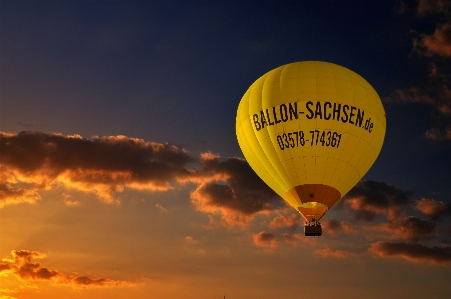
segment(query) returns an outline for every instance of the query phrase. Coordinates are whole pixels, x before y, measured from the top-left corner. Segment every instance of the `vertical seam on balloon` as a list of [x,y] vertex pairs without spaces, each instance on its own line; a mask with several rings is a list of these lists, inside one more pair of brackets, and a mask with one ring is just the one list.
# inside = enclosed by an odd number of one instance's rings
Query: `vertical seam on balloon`
[[[269,163],[273,168],[276,173],[277,173],[277,171],[268,158],[263,148],[261,148],[263,153],[264,153]],[[260,143],[256,134],[254,130],[252,130],[253,133],[257,142],[260,144]],[[252,90],[251,91],[249,95],[249,99],[247,100],[249,107],[250,105],[250,100],[248,100],[251,98]],[[269,175],[274,178],[276,182],[278,182],[277,181],[273,174],[269,171],[268,170]],[[281,184],[277,183],[281,188],[284,193],[284,191],[285,187],[279,185]],[[284,183],[283,179],[279,176],[279,180],[283,183]],[[254,85],[255,83],[255,81],[253,85],[252,89],[256,87]],[[247,118],[248,120],[250,116],[248,114]],[[248,106],[248,112],[250,110]],[[253,151],[254,153],[255,155],[255,151]],[[251,147],[250,147],[251,149],[253,148]]]
[[[274,150],[279,160],[279,163],[282,171],[283,170],[285,173],[285,177],[287,178],[288,182],[285,182],[281,176],[282,182],[283,180],[286,184],[288,183],[288,187],[287,191],[292,188],[289,186],[293,186],[293,184],[285,166],[283,162],[285,162],[283,155],[281,156],[277,150],[274,142],[271,136],[269,128],[268,127],[267,131],[269,139],[270,140]],[[269,77],[268,75],[265,79],[262,89],[263,89]],[[280,72],[282,72],[282,71],[285,66],[282,66]],[[280,74],[279,76],[279,81],[280,79]],[[279,93],[280,95],[280,91],[279,89]]]
[[[253,148],[250,144],[248,139],[246,136],[245,130],[243,129],[244,138],[243,138],[247,144],[253,155],[249,155],[252,157],[257,157],[256,153],[253,149]],[[265,167],[262,167],[262,169],[265,169],[270,177],[272,177],[274,182],[277,187],[278,185],[280,190],[281,190],[285,189],[279,184],[278,180],[273,177],[269,171],[267,171]],[[249,115],[245,115],[246,119],[245,120],[241,122],[241,127],[243,127],[243,123],[248,122],[250,122],[249,117]],[[249,105],[249,97],[244,101]],[[280,197],[280,193],[282,193],[284,192],[277,192],[276,190],[276,192]],[[264,166],[260,161],[259,162],[261,166]],[[268,182],[265,181],[266,184],[269,185]],[[258,144],[258,140],[256,138],[256,140]],[[249,111],[249,106],[247,110]],[[252,128],[252,124],[250,124],[251,126]],[[249,161],[247,162],[251,165],[249,162]],[[250,91],[249,96],[251,93]],[[253,169],[254,171],[256,170],[254,169]],[[243,105],[245,104],[244,102]]]
[[[327,171],[327,163],[329,158],[329,154],[331,149],[330,146],[327,150],[327,159],[326,163],[323,168],[323,171],[321,183],[323,186],[325,182],[325,175]],[[335,91],[334,90],[334,95],[336,95],[336,80],[333,80]],[[335,79],[335,75],[334,70],[331,66],[330,68],[331,70],[333,75],[333,79]],[[319,196],[321,199],[322,192],[320,192]],[[324,189],[320,189],[321,191]]]
[[[340,155],[337,155],[337,164],[336,164],[332,175],[332,179],[333,177],[334,179],[337,172],[338,163],[341,161],[340,159],[343,152],[343,149],[340,150]],[[352,82],[351,77],[348,72],[348,70],[346,70],[346,74],[348,78],[348,80],[351,84],[352,87]],[[337,185],[336,188],[340,193],[344,193],[338,189],[339,187],[338,180],[339,179],[335,180]],[[345,132],[343,131],[344,134],[348,134],[348,131]],[[353,92],[353,89],[350,90]],[[335,129],[334,130],[335,132]],[[346,137],[347,139],[347,136]]]
[[[278,97],[280,100],[280,95],[282,91],[281,85],[282,79],[282,75],[285,69],[291,65],[293,64],[286,64],[282,69],[279,75],[279,92]],[[298,179],[297,181],[299,181],[299,179],[297,173],[296,168],[294,164],[293,158],[290,151],[288,151],[288,154],[290,158],[291,168],[293,168],[296,174],[296,176]],[[295,185],[291,179],[290,177],[291,184],[290,189],[294,187],[295,187]],[[289,132],[285,132],[285,128],[283,123],[282,121],[282,126],[283,132],[287,133]],[[284,165],[283,165],[286,172],[288,172],[287,171]],[[287,162],[285,161],[284,161],[285,163]]]
[[[320,62],[314,62],[315,74],[315,78],[316,94],[318,94],[318,79],[317,64],[322,63]],[[314,150],[315,165],[314,168],[315,172],[314,177],[316,182],[317,172],[317,167],[316,160],[318,147],[316,146],[315,145]],[[315,118],[315,129],[318,129],[318,121],[316,117]],[[314,193],[316,193],[316,187],[314,184]],[[316,100],[318,103],[318,98]],[[318,136],[317,137],[318,139]]]
[[[296,102],[298,102],[299,90],[299,86],[298,82],[300,79],[299,74],[299,70],[301,66],[302,62],[300,62],[297,64],[296,75],[295,80],[296,78],[296,85],[295,83],[296,89]],[[303,169],[302,167],[302,172],[305,178],[307,176],[305,164],[305,161],[303,157],[304,150],[303,147],[299,147],[300,151],[300,155],[301,156],[297,157],[304,165]],[[297,167],[296,169],[296,173],[298,178],[299,184],[300,182],[302,186],[302,183],[306,183],[304,182],[306,181],[302,182],[301,177],[302,179],[302,174],[300,177],[299,174]],[[301,203],[303,202],[303,198],[304,197],[300,198]],[[298,130],[302,129],[300,128],[302,127],[298,127]]]
[[[277,168],[273,165],[266,152],[262,146],[262,150],[266,157],[269,162],[274,169],[278,176],[281,182],[282,181],[286,186],[286,183],[283,178],[279,173],[277,170]],[[267,75],[263,82],[261,89],[261,92],[263,98],[263,92],[264,86],[268,77]],[[254,133],[256,136],[257,141],[260,143],[260,142],[256,134],[255,133],[255,131],[253,131]],[[263,109],[262,103],[260,106],[262,106],[259,108]],[[268,137],[270,137],[269,134],[268,130],[266,130],[268,133]],[[287,185],[285,188],[282,189],[286,189]],[[271,175],[273,176],[272,173]],[[285,190],[284,192],[286,192]],[[271,142],[272,144],[272,141]]]

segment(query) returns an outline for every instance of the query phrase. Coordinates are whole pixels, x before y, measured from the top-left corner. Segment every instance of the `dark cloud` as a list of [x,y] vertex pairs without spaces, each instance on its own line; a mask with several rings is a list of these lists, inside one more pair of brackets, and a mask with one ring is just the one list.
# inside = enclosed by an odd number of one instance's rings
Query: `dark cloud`
[[[187,164],[194,160],[185,150],[166,143],[145,142],[144,140],[122,136],[110,136],[88,140],[78,135],[63,137],[65,136],[30,131],[17,134],[0,133],[0,158],[1,182],[0,197],[2,204],[35,201],[39,196],[34,192],[43,188],[50,188],[53,183],[61,183],[68,187],[89,192],[94,192],[102,199],[109,202],[114,201],[114,194],[121,191],[125,187],[154,190],[166,190],[172,187],[170,182],[187,180],[194,176],[192,172],[186,168]],[[24,183],[34,186],[26,192],[18,186]]]
[[342,232],[347,233],[355,233],[357,232],[353,224],[347,221],[339,221],[335,219],[326,219],[321,221],[321,224],[324,232],[332,236],[335,236]]
[[417,262],[428,262],[433,264],[447,266],[451,265],[451,247],[428,247],[423,245],[419,243],[400,243],[380,242],[376,242],[371,245],[369,252],[375,255],[382,257],[400,257],[410,261]]
[[18,251],[14,250],[11,252],[13,259],[6,258],[2,259],[2,263],[0,263],[0,274],[5,275],[11,273],[22,280],[45,281],[51,281],[56,284],[65,285],[71,285],[74,287],[101,287],[124,286],[133,286],[137,284],[129,281],[113,280],[103,278],[97,279],[92,279],[86,276],[75,276],[62,273],[57,270],[50,270],[42,266],[41,262],[33,262],[32,259],[42,259],[46,257],[46,255],[37,251],[23,250]]
[[449,13],[451,6],[451,2],[448,0],[419,0],[418,3],[417,8],[417,12],[420,17],[433,14],[445,14],[445,15],[449,14]]
[[399,216],[404,205],[406,205],[409,201],[408,197],[411,193],[411,192],[399,189],[384,182],[366,181],[360,181],[355,187],[348,192],[344,198],[340,201],[338,206],[341,207],[344,205],[354,212],[356,219],[369,221],[373,220],[376,215],[382,214],[387,215],[389,219],[394,219]]
[[278,246],[280,244],[279,243],[274,235],[270,233],[263,231],[262,231],[252,237],[255,245],[262,247],[274,248]]
[[388,223],[380,225],[381,229],[392,234],[392,237],[399,238],[410,241],[416,241],[420,239],[425,238],[431,237],[437,235],[435,228],[437,223],[429,220],[424,220],[414,216],[408,216],[403,218],[393,220]]
[[197,210],[209,213],[216,213],[220,214],[226,225],[246,225],[257,213],[267,213],[273,209],[272,204],[281,199],[258,177],[245,160],[237,158],[230,158],[223,161],[219,161],[219,156],[210,153],[206,153],[201,156],[201,161],[202,165],[201,170],[203,181],[191,194],[191,199]]

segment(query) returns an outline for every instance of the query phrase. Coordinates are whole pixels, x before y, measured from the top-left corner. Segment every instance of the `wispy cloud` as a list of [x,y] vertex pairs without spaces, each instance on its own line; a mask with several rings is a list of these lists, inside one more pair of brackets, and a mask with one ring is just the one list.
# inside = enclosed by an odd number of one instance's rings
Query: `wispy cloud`
[[451,247],[428,247],[423,245],[419,243],[399,243],[381,242],[377,242],[372,244],[369,250],[370,253],[381,257],[400,257],[410,261],[417,262],[428,262],[433,264],[447,266],[451,265]]
[[336,250],[328,248],[323,248],[325,249],[318,249],[314,251],[314,254],[323,257],[343,258],[344,258],[352,256],[358,256],[357,254],[349,251],[343,250]]
[[33,262],[32,259],[42,259],[47,258],[45,254],[37,251],[25,250],[13,250],[11,253],[13,258],[3,258],[0,264],[0,274],[7,275],[11,273],[19,279],[26,281],[48,281],[58,285],[70,285],[76,288],[108,287],[127,286],[136,286],[137,284],[133,282],[124,280],[115,280],[103,278],[99,278],[97,279],[86,276],[77,276],[63,273],[57,270],[51,270],[45,267],[39,262]]

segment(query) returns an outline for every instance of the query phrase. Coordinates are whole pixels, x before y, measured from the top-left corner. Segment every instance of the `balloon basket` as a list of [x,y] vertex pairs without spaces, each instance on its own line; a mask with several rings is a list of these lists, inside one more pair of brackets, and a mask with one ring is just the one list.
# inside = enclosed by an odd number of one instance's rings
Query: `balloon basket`
[[313,223],[308,223],[304,226],[304,230],[305,236],[309,236],[318,237],[322,235],[322,228],[320,223],[319,222],[315,222]]

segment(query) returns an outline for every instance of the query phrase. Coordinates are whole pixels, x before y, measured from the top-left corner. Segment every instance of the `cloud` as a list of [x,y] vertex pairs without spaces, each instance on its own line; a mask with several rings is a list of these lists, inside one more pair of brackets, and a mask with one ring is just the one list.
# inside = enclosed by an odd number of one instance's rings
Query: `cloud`
[[80,205],[80,201],[70,199],[73,197],[71,195],[63,193],[62,196],[64,198],[64,202],[66,206],[75,207]]
[[321,221],[322,228],[324,232],[332,236],[336,236],[337,235],[341,232],[352,234],[357,233],[357,231],[352,223],[351,223],[347,221],[340,221],[333,219],[327,219]]
[[449,203],[445,203],[441,201],[434,200],[432,199],[422,198],[422,199],[414,201],[414,208],[419,211],[426,215],[430,216],[431,218],[436,220],[444,216],[451,216],[451,204]]
[[448,57],[451,56],[451,22],[442,24],[437,27],[432,35],[424,35],[426,34],[421,35],[420,39],[416,41],[417,46],[424,47],[428,55],[433,55],[435,54]]
[[348,251],[340,250],[334,250],[329,248],[325,248],[323,249],[318,249],[313,252],[313,253],[322,257],[328,257],[341,258],[345,258],[351,256],[357,256],[357,254]]
[[[0,182],[0,208],[6,205],[22,203],[28,203],[32,204],[41,199],[40,195],[36,191],[22,188],[18,187],[14,188],[12,184],[2,181],[4,182]],[[1,166],[0,169],[1,172]]]
[[185,236],[184,239],[186,242],[194,244],[194,243],[198,243],[199,241],[194,239],[192,236],[188,235],[189,236]]
[[200,171],[203,181],[191,194],[191,201],[198,211],[220,215],[224,224],[228,226],[240,225],[245,226],[258,214],[267,214],[273,210],[272,204],[280,199],[255,173],[244,159],[236,158],[230,158],[224,161],[219,161],[219,156],[210,153],[206,153],[201,156],[202,167]]
[[[423,29],[428,27],[421,26],[419,30],[412,29],[410,31],[413,36],[412,40],[413,44],[411,58],[415,57],[426,60],[430,67],[428,71],[428,75],[423,81],[421,85],[404,88],[398,88],[388,97],[384,99],[386,102],[409,103],[418,103],[432,107],[431,113],[435,123],[423,135],[428,139],[438,141],[442,141],[451,140],[451,90],[450,86],[451,78],[449,59],[451,56],[451,2],[447,0],[420,0],[415,5],[414,11],[416,12],[415,16],[426,18],[421,23],[429,22],[434,28],[434,32],[422,32]],[[412,10],[403,3],[400,7],[400,11]]]
[[[62,184],[66,187],[88,192],[93,192],[101,199],[106,202],[115,202],[114,195],[126,187],[142,190],[167,190],[172,188],[171,181],[183,181],[191,178],[194,174],[185,166],[193,160],[185,150],[169,144],[162,144],[124,136],[110,136],[88,140],[76,135],[66,137],[55,134],[47,134],[32,131],[15,134],[0,133],[0,155],[1,161],[0,190],[0,198],[2,205],[23,202],[34,202],[39,199],[38,190],[51,188],[52,184]],[[33,186],[27,190],[20,188],[21,183]]]
[[399,238],[410,241],[416,241],[422,238],[434,237],[437,233],[435,229],[436,223],[432,221],[428,220],[424,220],[414,216],[408,216],[401,219],[396,219],[384,224],[380,225],[380,229],[386,232],[391,233],[393,238]]
[[402,207],[409,202],[408,196],[412,193],[407,191],[402,190],[383,182],[367,181],[362,180],[352,189],[347,194],[339,203],[338,207],[347,206],[352,211],[354,212],[356,219],[369,221],[373,220],[376,215],[386,215],[390,219],[395,219],[400,215]]
[[426,105],[433,108],[432,114],[434,117],[436,125],[426,131],[424,136],[429,139],[438,141],[451,140],[451,90],[448,86],[451,79],[448,74],[439,74],[438,68],[436,66],[433,70],[433,74],[426,88],[412,87],[405,89],[397,89],[388,97],[384,99],[385,102],[400,103],[413,103]]
[[279,229],[285,227],[287,227],[293,230],[295,230],[298,226],[300,222],[300,217],[298,214],[294,214],[288,215],[281,214],[277,216],[269,223],[269,227],[272,229]]
[[390,102],[413,103],[421,103],[434,104],[435,100],[429,95],[422,93],[418,87],[411,87],[407,89],[399,89],[395,90],[389,98],[386,98],[386,101]]
[[11,252],[13,259],[3,258],[0,264],[0,274],[7,274],[11,273],[21,280],[44,281],[50,281],[55,284],[60,285],[71,285],[74,287],[103,287],[126,286],[134,286],[137,284],[132,282],[123,280],[114,280],[102,278],[97,279],[93,279],[86,276],[76,276],[62,273],[57,270],[50,270],[42,266],[41,262],[32,262],[32,259],[41,259],[46,258],[46,255],[37,251],[23,250],[14,250]]
[[294,234],[284,233],[283,235],[282,233],[283,240],[288,244],[295,247],[306,245],[314,245],[316,244],[318,239],[316,238],[307,237],[302,233]]
[[425,136],[428,139],[439,141],[446,140],[451,140],[451,124],[449,125],[448,125],[443,129],[436,127],[430,129],[426,131]]
[[438,265],[447,266],[451,265],[451,247],[428,247],[423,245],[419,243],[397,243],[381,242],[377,242],[372,244],[369,250],[370,253],[381,257],[400,257],[410,261],[417,262],[427,262]]
[[418,0],[417,12],[419,16],[425,16],[431,14],[448,14],[451,6],[449,1],[447,0]]
[[270,233],[263,231],[253,235],[253,240],[255,245],[262,247],[270,248],[274,248],[278,246],[280,244],[279,243],[274,235]]
[[155,206],[156,208],[160,210],[160,212],[165,213],[169,211],[161,205],[157,203]]

